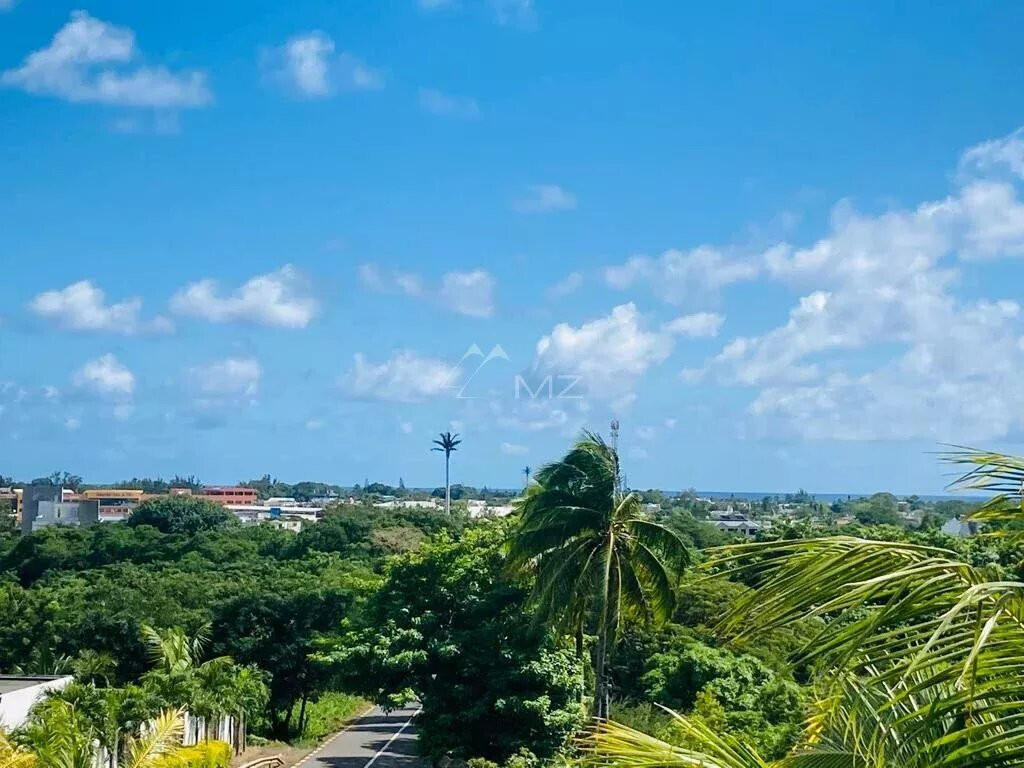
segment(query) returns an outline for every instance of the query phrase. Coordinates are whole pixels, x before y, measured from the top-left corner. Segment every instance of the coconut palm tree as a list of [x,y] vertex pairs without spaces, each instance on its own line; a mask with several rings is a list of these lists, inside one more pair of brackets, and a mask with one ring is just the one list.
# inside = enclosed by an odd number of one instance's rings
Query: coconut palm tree
[[586,431],[563,459],[540,468],[519,504],[519,521],[511,536],[508,560],[512,568],[529,570],[537,576],[533,596],[538,618],[576,636],[578,655],[582,655],[582,633],[591,632],[598,638],[593,655],[596,715],[603,718],[608,716],[610,689],[606,669],[619,627],[628,619],[662,621],[671,614],[675,599],[673,584],[675,572],[689,562],[688,550],[673,532],[645,517],[639,495],[619,490],[618,459],[615,450],[597,435]]
[[[749,544],[719,549],[707,564],[722,574],[740,574],[758,586],[722,620],[722,633],[743,638],[808,617],[819,625],[801,655],[819,670],[818,692],[802,742],[780,764],[812,768],[855,768],[877,766],[988,768],[1023,764],[1024,752],[1024,582],[1008,579],[995,567],[966,563],[952,551],[934,547],[842,537]],[[711,768],[766,765],[755,751],[728,738],[706,733],[693,720],[675,715],[693,749],[669,745],[614,723],[598,725],[590,736],[591,760],[610,766],[688,766],[700,763]],[[969,469],[954,486],[996,493],[970,519],[994,527],[1024,522],[1024,459],[981,451],[957,450],[944,458]]]
[[445,505],[446,513],[450,514],[451,499],[450,492],[450,455],[457,450],[457,446],[462,442],[459,438],[458,433],[445,432],[440,434],[439,437],[432,442],[436,445],[430,450],[435,451],[443,451],[445,455]]
[[191,638],[183,629],[177,627],[159,630],[145,624],[141,631],[150,654],[151,661],[157,670],[169,675],[182,673],[199,665],[203,650],[208,641],[209,626],[201,627]]
[[528,464],[522,470],[525,478],[524,483],[524,488],[529,486],[531,474],[531,468]]

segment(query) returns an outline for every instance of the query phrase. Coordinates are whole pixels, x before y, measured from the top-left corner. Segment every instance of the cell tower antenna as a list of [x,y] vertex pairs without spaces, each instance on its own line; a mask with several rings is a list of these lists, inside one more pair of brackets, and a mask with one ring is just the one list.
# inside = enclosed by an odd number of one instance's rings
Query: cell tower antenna
[[614,483],[616,492],[621,493],[622,487],[620,473],[619,450],[619,431],[620,425],[618,419],[612,419],[610,426],[611,439],[614,465]]

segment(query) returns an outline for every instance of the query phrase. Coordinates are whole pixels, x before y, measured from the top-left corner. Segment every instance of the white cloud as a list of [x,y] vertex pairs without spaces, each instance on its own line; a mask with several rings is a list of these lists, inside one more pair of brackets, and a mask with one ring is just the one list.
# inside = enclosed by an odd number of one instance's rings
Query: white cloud
[[502,442],[500,445],[501,452],[506,455],[515,456],[526,455],[528,452],[528,447],[524,445],[507,442]]
[[961,156],[960,169],[961,173],[973,174],[978,173],[985,174],[1002,170],[1007,170],[1019,177],[1024,178],[1024,128],[1019,128],[1007,136],[983,142],[966,150]]
[[485,270],[477,269],[463,272],[454,271],[443,274],[437,286],[428,285],[427,281],[417,274],[391,270],[384,270],[373,264],[364,264],[359,267],[358,274],[362,283],[373,290],[383,293],[396,293],[429,301],[446,310],[467,316],[485,318],[493,315],[495,306],[494,296],[496,283],[492,275]]
[[1024,388],[1016,374],[1024,365],[1024,328],[1019,305],[1014,300],[963,300],[954,294],[962,265],[974,259],[1024,255],[1024,210],[1015,185],[1006,178],[983,178],[979,174],[1020,170],[1021,133],[971,148],[962,156],[957,190],[945,198],[875,215],[861,214],[845,201],[834,207],[829,235],[803,249],[781,244],[764,257],[768,275],[804,290],[785,323],[758,335],[733,338],[702,369],[684,371],[684,380],[712,376],[718,381],[759,388],[748,410],[755,426],[769,435],[789,434],[808,439],[930,439],[964,441],[995,439],[1024,430]]
[[[535,399],[524,393],[524,397],[514,400],[509,407],[498,401],[493,401],[489,404],[491,411],[490,416],[497,426],[524,432],[538,432],[550,430],[556,430],[567,437],[575,436],[584,425],[585,408],[580,407],[582,402],[547,397],[544,389],[541,396]],[[557,395],[559,390],[553,390],[553,394]]]
[[309,431],[317,431],[323,428],[325,424],[323,420],[317,419],[310,419],[305,422],[305,428]]
[[551,184],[541,184],[529,187],[527,194],[513,203],[513,208],[520,213],[542,213],[575,209],[577,204],[575,196],[559,185]]
[[443,275],[439,295],[439,299],[442,305],[458,314],[474,317],[490,317],[494,311],[494,294],[495,280],[486,270],[478,269],[468,272],[450,272]]
[[708,337],[713,337],[717,335],[724,321],[724,317],[720,314],[707,312],[701,312],[678,317],[664,325],[664,329],[670,333],[677,334],[693,338]]
[[343,376],[340,383],[344,392],[353,398],[399,402],[414,402],[451,393],[457,385],[459,369],[439,359],[421,356],[411,350],[397,351],[388,361],[377,364],[368,362],[362,354],[355,354],[353,367]]
[[333,39],[322,31],[316,30],[292,37],[281,46],[264,51],[262,65],[270,78],[305,98],[315,99],[328,97],[338,90],[375,90],[383,87],[384,81],[381,73],[363,62],[353,54],[346,52],[337,53]]
[[118,303],[107,304],[104,292],[87,279],[69,285],[62,289],[42,292],[30,302],[29,307],[34,313],[54,323],[60,328],[77,331],[104,331],[128,335],[146,331],[165,332],[173,330],[173,326],[167,318],[159,317],[144,322],[140,317],[142,302],[140,298],[134,297]]
[[399,421],[399,428],[402,433],[407,435],[412,433],[414,428],[413,423],[406,421]]
[[422,109],[436,115],[454,117],[464,119],[476,119],[480,117],[481,111],[477,102],[473,98],[450,95],[435,89],[427,88],[420,88],[419,93],[419,103]]
[[215,280],[205,279],[189,284],[171,298],[171,309],[177,314],[201,318],[213,322],[246,322],[259,325],[292,328],[305,328],[318,312],[318,302],[308,294],[305,282],[294,267],[286,265],[275,272],[253,277],[228,296],[221,294]]
[[75,431],[79,429],[81,425],[80,419],[73,417],[66,418],[64,423],[65,427],[68,431]]
[[539,377],[556,376],[567,382],[573,377],[580,377],[575,392],[623,406],[632,401],[636,384],[648,369],[664,361],[672,350],[674,343],[673,334],[664,330],[650,330],[632,302],[615,307],[609,315],[583,324],[577,328],[563,322],[537,342],[535,368]]
[[559,298],[564,297],[576,292],[583,284],[584,280],[583,273],[575,271],[570,273],[564,278],[552,286],[548,291],[550,298]]
[[754,279],[760,272],[758,262],[747,259],[730,259],[721,250],[705,245],[687,251],[669,250],[654,258],[641,255],[633,256],[623,264],[606,268],[604,274],[606,283],[614,289],[625,290],[638,283],[646,284],[654,294],[662,300],[675,305],[712,303],[716,301],[722,288],[735,283]]
[[261,366],[257,360],[250,358],[228,358],[210,364],[191,368],[189,372],[190,378],[198,390],[205,395],[216,396],[251,396],[256,394],[262,373]]
[[73,11],[70,19],[55,35],[49,45],[28,55],[20,66],[0,74],[0,83],[32,93],[54,96],[72,102],[87,102],[121,106],[165,109],[201,107],[213,100],[204,73],[196,70],[173,72],[166,68],[132,64],[139,58],[133,30],[96,19],[84,11]]
[[637,427],[635,431],[638,438],[642,440],[648,441],[653,440],[656,435],[656,431],[655,427],[648,425],[642,425]]
[[87,362],[73,374],[73,383],[80,389],[104,396],[129,397],[133,394],[135,387],[135,375],[115,358],[114,354],[108,354]]

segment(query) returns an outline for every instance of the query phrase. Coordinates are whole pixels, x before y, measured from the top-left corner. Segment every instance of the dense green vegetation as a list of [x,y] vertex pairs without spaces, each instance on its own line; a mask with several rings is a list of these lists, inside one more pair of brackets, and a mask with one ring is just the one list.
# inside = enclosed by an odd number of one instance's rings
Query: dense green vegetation
[[52,527],[24,537],[9,533],[0,544],[0,670],[42,673],[88,669],[103,660],[102,678],[114,687],[137,683],[150,669],[143,627],[179,628],[192,637],[210,625],[209,656],[225,655],[258,671],[270,694],[249,720],[256,732],[279,738],[296,738],[306,725],[305,705],[326,690],[326,677],[316,673],[309,657],[317,634],[336,632],[341,622],[379,583],[383,557],[418,545],[423,539],[440,531],[458,532],[464,524],[433,510],[387,510],[351,506],[330,511],[322,522],[296,535],[265,526],[242,527],[220,507],[189,497],[171,497],[143,503],[131,524],[106,524],[89,528]]
[[[825,505],[802,493],[752,504],[752,516],[784,506],[789,514],[758,542],[739,544],[707,522],[711,505],[691,494],[634,493],[622,487],[615,451],[595,435],[585,435],[561,460],[538,470],[509,519],[469,521],[459,510],[338,505],[298,535],[267,526],[242,526],[219,506],[187,496],[142,503],[129,523],[0,535],[0,670],[74,671],[79,681],[39,710],[33,722],[37,742],[57,727],[77,728],[102,744],[114,725],[131,732],[169,707],[214,715],[244,711],[255,735],[302,742],[322,738],[369,700],[388,706],[419,700],[419,748],[432,762],[466,761],[474,768],[532,768],[581,758],[615,765],[762,766],[771,763],[851,767],[888,764],[1002,766],[1023,756],[1024,700],[1011,670],[1019,669],[1023,549],[1012,534],[1022,527],[1020,467],[983,454],[968,460],[1001,470],[967,481],[1008,493],[973,514],[1003,538],[953,539],[936,530],[942,521],[967,510],[882,494]],[[612,719],[592,733],[589,751],[575,740],[594,713]],[[261,495],[286,490],[268,477],[258,482]],[[14,739],[35,750],[29,728]]]

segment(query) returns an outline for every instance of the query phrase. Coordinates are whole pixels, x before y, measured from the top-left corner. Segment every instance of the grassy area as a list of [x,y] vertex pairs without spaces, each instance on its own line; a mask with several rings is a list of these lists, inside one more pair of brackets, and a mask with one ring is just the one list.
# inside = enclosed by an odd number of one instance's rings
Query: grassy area
[[[307,704],[307,721],[303,732],[297,742],[303,744],[315,744],[341,729],[347,721],[367,709],[370,703],[358,697],[342,693],[325,693],[319,700]],[[293,716],[298,719],[298,708]]]

